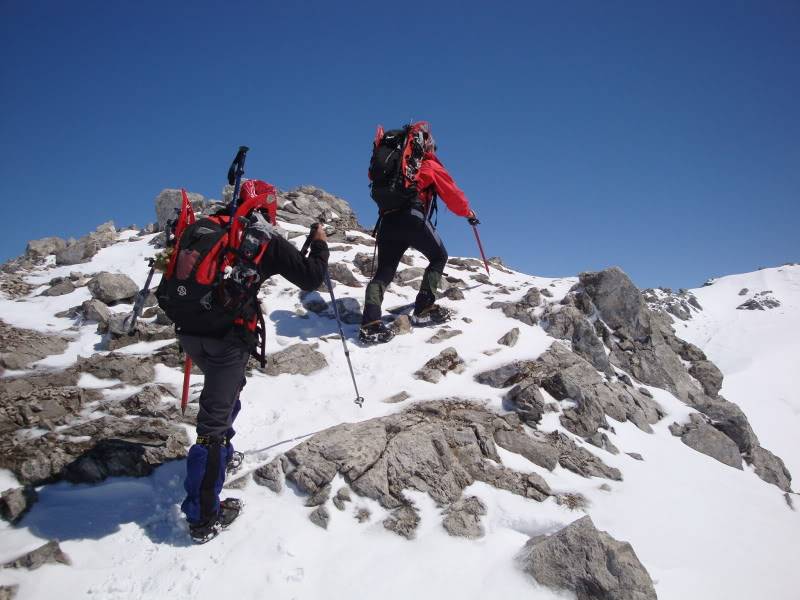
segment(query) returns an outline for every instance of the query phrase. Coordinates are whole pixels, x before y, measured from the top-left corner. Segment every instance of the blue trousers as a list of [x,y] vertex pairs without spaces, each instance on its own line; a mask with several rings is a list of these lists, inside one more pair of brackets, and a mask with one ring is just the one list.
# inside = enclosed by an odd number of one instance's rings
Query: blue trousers
[[180,334],[179,339],[184,350],[201,370],[205,377],[203,389],[200,396],[197,426],[198,441],[190,448],[187,459],[187,474],[184,484],[187,495],[181,507],[191,525],[204,524],[216,519],[219,508],[219,497],[224,483],[227,464],[233,454],[231,439],[235,434],[233,423],[241,408],[239,396],[242,388],[246,382],[245,371],[249,355],[247,345],[233,332],[224,338],[211,338]]

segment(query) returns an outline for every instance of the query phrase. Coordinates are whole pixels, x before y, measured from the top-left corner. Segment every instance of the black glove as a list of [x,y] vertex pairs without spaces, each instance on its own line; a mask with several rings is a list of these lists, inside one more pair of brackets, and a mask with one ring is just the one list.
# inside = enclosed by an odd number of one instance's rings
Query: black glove
[[471,217],[468,217],[468,221],[470,225],[475,226],[479,224],[480,224],[480,222],[474,212],[473,212]]

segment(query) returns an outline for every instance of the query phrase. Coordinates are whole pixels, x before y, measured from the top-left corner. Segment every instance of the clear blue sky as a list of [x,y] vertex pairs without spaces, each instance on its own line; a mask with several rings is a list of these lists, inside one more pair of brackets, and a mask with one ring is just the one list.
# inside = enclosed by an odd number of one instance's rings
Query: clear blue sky
[[[697,286],[707,277],[800,260],[800,3],[796,1],[586,2],[205,2],[0,0],[0,198],[5,222],[0,247],[0,261],[23,252],[26,240],[47,235],[79,236],[109,218],[119,225],[154,221],[153,198],[164,188],[181,186],[217,199],[232,155],[241,143],[251,146],[246,173],[288,188],[309,182],[350,200],[364,225],[373,224],[375,210],[368,194],[366,171],[375,124],[395,126],[411,118],[431,121],[442,158],[479,213],[486,251],[529,273],[565,276],[618,264],[640,285]],[[451,255],[477,254],[467,223],[450,214],[440,217],[440,227]]]

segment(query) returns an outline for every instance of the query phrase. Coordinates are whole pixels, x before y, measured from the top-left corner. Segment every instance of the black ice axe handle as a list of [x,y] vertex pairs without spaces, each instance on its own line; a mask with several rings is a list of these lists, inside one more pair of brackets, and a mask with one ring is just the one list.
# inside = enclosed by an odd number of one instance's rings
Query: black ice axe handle
[[235,185],[237,178],[244,174],[244,166],[247,152],[249,151],[249,148],[245,146],[240,146],[238,151],[228,171],[227,178],[229,185]]

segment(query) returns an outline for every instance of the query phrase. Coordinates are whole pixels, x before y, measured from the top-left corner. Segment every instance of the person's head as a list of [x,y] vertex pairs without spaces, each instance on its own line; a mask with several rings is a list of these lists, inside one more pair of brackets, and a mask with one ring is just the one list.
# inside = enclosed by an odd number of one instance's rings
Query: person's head
[[425,153],[435,153],[437,149],[436,142],[431,132],[430,123],[423,121],[412,124],[411,129],[412,135],[417,137],[418,143],[423,149]]

